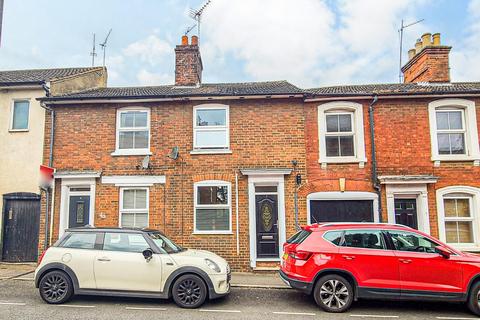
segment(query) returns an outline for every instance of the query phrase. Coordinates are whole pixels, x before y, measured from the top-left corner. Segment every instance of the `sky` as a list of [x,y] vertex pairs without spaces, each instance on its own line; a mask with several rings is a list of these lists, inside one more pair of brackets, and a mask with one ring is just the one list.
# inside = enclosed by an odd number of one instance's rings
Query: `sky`
[[[424,32],[441,33],[443,44],[452,46],[450,61],[452,81],[480,81],[480,0],[235,0],[211,0],[202,17],[200,47],[204,67],[203,83],[285,80],[303,88],[333,85],[379,83],[394,83],[399,81],[399,29],[402,18],[406,24],[422,19],[426,20],[404,30],[403,63],[407,61],[407,52]],[[110,86],[132,86],[172,84],[174,80],[174,47],[180,43],[181,37],[194,22],[188,15],[190,8],[199,9],[206,0],[5,0],[2,42],[0,46],[0,70],[36,68],[91,66],[92,36],[96,33],[98,54],[94,65],[102,65],[102,52],[98,44],[103,41],[110,28],[114,29],[107,43],[106,60]],[[197,30],[193,29],[189,35],[196,34]]]

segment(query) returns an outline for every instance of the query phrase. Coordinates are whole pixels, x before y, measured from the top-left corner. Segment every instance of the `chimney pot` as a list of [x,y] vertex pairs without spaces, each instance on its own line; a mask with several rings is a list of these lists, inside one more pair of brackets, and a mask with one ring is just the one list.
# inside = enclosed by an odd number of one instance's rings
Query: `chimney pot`
[[435,46],[439,46],[441,44],[440,39],[440,33],[437,33],[433,34],[433,45]]
[[191,45],[198,45],[198,36],[194,35],[191,37]]
[[408,59],[410,60],[415,56],[416,52],[416,50],[414,49],[410,49],[408,52]]
[[421,39],[417,39],[417,42],[415,44],[415,53],[418,54],[422,49],[422,43]]
[[431,45],[432,43],[432,37],[431,33],[426,33],[421,36],[422,41],[422,46],[423,48]]
[[183,46],[187,46],[188,44],[188,37],[187,35],[183,35],[181,39],[181,45]]

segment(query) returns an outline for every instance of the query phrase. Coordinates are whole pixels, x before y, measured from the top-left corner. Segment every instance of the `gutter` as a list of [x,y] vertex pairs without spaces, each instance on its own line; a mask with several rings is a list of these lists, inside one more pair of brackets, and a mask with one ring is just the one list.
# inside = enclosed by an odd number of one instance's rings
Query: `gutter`
[[[417,93],[407,94],[407,93],[396,95],[381,95],[375,94],[375,96],[378,96],[383,99],[408,99],[431,98],[436,98],[459,97],[480,97],[480,92],[468,92],[466,93],[447,93],[443,94],[427,93]],[[358,100],[366,100],[371,98],[372,96],[371,94],[367,95],[353,95],[346,94],[342,95],[339,95],[324,97],[307,98],[303,101],[308,102],[333,101],[336,101],[341,99]]]
[[374,105],[378,102],[378,97],[379,96],[375,95],[369,105],[368,113],[369,115],[370,129],[371,145],[372,167],[372,174],[371,172],[373,186],[378,197],[378,210],[379,222],[382,222],[382,201],[381,186],[378,180],[377,165],[376,154],[375,133],[374,110]]

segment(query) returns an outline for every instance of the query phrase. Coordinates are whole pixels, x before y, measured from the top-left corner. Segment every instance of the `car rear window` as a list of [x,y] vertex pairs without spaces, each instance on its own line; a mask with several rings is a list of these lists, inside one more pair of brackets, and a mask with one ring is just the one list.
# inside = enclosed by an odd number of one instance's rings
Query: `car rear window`
[[324,239],[338,246],[340,243],[342,239],[342,237],[343,231],[329,231],[324,234]]
[[302,228],[302,230],[293,235],[292,237],[287,240],[287,243],[292,244],[299,244],[303,242],[311,233],[310,231],[304,230]]

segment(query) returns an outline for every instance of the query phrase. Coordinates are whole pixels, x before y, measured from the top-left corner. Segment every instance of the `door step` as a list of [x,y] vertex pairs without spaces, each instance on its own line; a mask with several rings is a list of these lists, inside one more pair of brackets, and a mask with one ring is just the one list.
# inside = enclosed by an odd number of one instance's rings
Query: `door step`
[[253,271],[277,271],[281,268],[278,266],[266,266],[264,267],[257,267],[253,268]]

